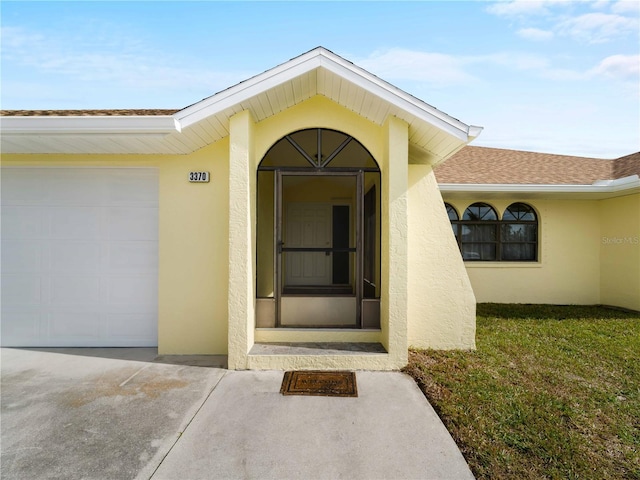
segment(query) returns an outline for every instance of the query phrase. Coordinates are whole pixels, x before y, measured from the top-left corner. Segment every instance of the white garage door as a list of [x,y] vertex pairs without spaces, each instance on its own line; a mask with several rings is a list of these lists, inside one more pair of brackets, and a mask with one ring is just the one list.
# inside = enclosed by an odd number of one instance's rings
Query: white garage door
[[158,236],[158,170],[150,168],[21,168],[6,167],[1,169],[1,276],[1,342],[4,346],[157,346]]

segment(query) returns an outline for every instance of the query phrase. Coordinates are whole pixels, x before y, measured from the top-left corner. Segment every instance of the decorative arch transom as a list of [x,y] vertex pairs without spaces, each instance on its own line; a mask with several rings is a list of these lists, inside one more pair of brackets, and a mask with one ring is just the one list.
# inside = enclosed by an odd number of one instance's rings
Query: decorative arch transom
[[477,202],[468,206],[463,212],[462,219],[458,218],[457,211],[452,205],[445,203],[449,219],[452,225],[453,231],[465,261],[507,261],[532,262],[538,260],[538,217],[534,209],[530,205],[520,202],[513,203],[506,208],[500,220],[495,209],[487,203]]

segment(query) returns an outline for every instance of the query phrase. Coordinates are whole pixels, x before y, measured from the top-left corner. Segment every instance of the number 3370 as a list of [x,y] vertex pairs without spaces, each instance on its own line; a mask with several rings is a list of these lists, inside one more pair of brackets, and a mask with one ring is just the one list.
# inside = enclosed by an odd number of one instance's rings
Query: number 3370
[[204,183],[209,182],[209,172],[195,171],[189,173],[189,182],[196,182],[200,183],[202,182]]

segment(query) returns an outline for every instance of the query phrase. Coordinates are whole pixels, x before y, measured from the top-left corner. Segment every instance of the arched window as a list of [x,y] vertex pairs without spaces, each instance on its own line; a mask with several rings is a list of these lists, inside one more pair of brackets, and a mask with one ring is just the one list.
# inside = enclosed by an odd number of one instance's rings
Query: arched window
[[465,261],[495,261],[498,257],[499,236],[498,219],[496,212],[491,206],[485,203],[478,202],[471,205],[464,211],[460,227],[461,228],[459,240],[462,256]]
[[456,210],[451,204],[445,203],[445,205],[449,220],[450,220],[454,235],[458,242],[459,232],[459,226],[458,224],[459,218],[458,214]]
[[455,221],[459,220],[458,214],[454,207],[451,205],[445,202],[445,206],[447,211],[448,217],[450,221]]
[[500,221],[496,212],[489,204],[478,202],[469,206],[463,213],[462,219],[459,219],[457,211],[452,205],[445,203],[446,210],[455,236],[463,257],[464,261],[494,261],[517,262],[535,262],[538,258],[538,218],[534,210],[530,205],[520,202],[512,203],[505,211]]
[[524,203],[517,202],[510,205],[504,212],[501,224],[500,239],[500,259],[506,261],[537,261],[537,237],[538,223],[536,214],[532,207]]

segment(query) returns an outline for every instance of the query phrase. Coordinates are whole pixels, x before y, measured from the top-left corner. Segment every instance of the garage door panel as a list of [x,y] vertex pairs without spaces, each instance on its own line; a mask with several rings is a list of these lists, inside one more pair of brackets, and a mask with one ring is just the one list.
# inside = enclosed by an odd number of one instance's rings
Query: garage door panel
[[108,217],[108,238],[111,240],[131,240],[148,241],[157,239],[158,220],[157,209],[141,208],[132,208],[128,209],[120,207],[109,208]]
[[158,258],[158,170],[150,168],[32,168],[2,167],[2,212],[2,345],[8,346],[157,346]]
[[41,208],[34,206],[15,206],[3,205],[2,210],[2,235],[4,239],[21,239],[40,238],[42,234],[43,217]]
[[71,276],[51,276],[51,305],[56,306],[74,304],[72,305],[100,304],[100,286],[101,282],[100,278],[93,277]]
[[14,239],[5,241],[4,234],[5,229],[3,224],[3,231],[1,259],[2,263],[1,269],[3,273],[28,273],[32,272],[36,273],[40,272],[42,264],[42,242],[39,240],[22,240]]
[[113,304],[122,304],[131,306],[146,305],[153,303],[157,303],[157,288],[153,288],[150,284],[156,277],[146,276],[148,277],[114,277],[109,279],[109,302]]
[[[2,292],[1,298],[3,309],[10,307],[21,306],[34,306],[39,308],[42,301],[42,292],[41,277],[38,275],[3,275]],[[3,314],[2,322],[3,324],[8,320]]]
[[98,207],[85,207],[70,206],[66,207],[54,207],[45,209],[45,216],[50,238],[59,239],[95,239],[97,240],[101,238],[102,209]]
[[114,273],[133,272],[150,272],[157,271],[158,248],[157,244],[152,244],[136,242],[111,242],[108,254],[108,265],[109,271]]
[[3,318],[1,330],[2,337],[7,337],[12,339],[17,343],[23,346],[38,346],[38,339],[44,335],[41,329],[41,315],[39,310],[35,311],[12,311],[8,321]]
[[2,197],[3,211],[5,206],[20,205],[42,205],[47,203],[48,195],[47,191],[44,187],[44,178],[40,175],[32,170],[25,171],[25,169],[3,169],[2,181],[1,185],[2,189],[1,193]]
[[144,176],[139,176],[135,177],[124,175],[115,176],[113,182],[108,186],[107,195],[109,204],[116,205],[120,205],[124,204],[128,206],[133,205],[141,207],[154,207],[157,205],[158,191],[158,183],[151,182]]
[[52,273],[60,274],[63,273],[98,273],[101,268],[103,254],[101,244],[86,242],[58,242],[51,243],[50,256],[50,269]]
[[[70,312],[58,313],[54,312],[49,315],[50,338],[68,341],[88,340],[95,341],[99,339],[104,335],[103,328],[102,314],[94,312],[88,313],[82,313]],[[97,324],[102,327],[96,328]]]
[[101,205],[105,204],[105,188],[104,184],[108,179],[109,174],[108,170],[100,171],[100,169],[87,169],[87,171],[75,169],[51,169],[48,176],[48,182],[46,186],[47,195],[47,205],[84,205],[88,206]]
[[147,326],[154,324],[155,316],[148,314],[113,314],[108,316],[108,335],[114,337],[118,337],[124,339],[133,337],[142,339],[157,335],[156,329],[151,329]]

